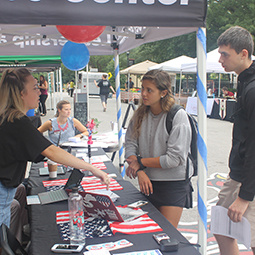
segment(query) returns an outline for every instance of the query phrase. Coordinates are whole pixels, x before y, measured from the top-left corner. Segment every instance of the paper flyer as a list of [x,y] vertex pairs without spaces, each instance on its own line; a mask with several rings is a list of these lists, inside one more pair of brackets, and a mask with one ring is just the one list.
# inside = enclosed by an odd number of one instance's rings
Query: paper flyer
[[221,206],[214,206],[212,207],[211,220],[211,226],[210,230],[213,234],[217,234],[230,237],[236,239],[241,243],[243,243],[249,250],[251,243],[251,229],[250,224],[246,218],[242,216],[242,221],[237,223],[233,222],[228,216],[227,214],[228,210],[225,208]]

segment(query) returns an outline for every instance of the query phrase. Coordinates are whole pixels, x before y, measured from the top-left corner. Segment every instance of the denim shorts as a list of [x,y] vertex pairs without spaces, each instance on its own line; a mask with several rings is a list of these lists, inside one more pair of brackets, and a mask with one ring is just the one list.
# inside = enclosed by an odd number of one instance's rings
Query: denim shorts
[[11,204],[14,198],[16,190],[16,188],[10,187],[6,187],[0,182],[0,225],[3,223],[9,227],[10,227],[10,217],[11,213],[10,212]]

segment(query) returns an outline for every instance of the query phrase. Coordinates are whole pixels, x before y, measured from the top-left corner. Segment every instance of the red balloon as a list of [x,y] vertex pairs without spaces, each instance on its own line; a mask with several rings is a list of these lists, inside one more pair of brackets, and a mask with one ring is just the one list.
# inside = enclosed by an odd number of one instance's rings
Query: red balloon
[[102,34],[106,27],[107,26],[71,26],[61,25],[57,25],[56,27],[61,34],[67,39],[70,41],[77,43],[84,43],[92,41]]

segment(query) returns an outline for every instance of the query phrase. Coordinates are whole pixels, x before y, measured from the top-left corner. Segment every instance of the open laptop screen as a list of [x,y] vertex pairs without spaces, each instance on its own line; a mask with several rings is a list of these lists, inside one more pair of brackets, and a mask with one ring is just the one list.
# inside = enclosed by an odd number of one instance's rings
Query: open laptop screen
[[67,189],[72,189],[74,187],[78,187],[81,181],[84,176],[84,175],[79,169],[75,169],[75,167],[72,171],[72,172],[64,187],[65,191]]

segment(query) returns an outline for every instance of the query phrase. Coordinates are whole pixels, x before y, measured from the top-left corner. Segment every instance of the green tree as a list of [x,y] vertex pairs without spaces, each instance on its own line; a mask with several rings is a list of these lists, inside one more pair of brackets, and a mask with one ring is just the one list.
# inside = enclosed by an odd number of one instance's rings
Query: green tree
[[91,56],[90,59],[89,63],[89,67],[97,68],[98,70],[98,72],[108,72],[108,70],[106,68],[108,64],[113,58],[113,56],[111,55],[106,55],[104,56]]
[[62,64],[61,63],[62,73],[62,78],[63,84],[65,84],[71,81],[71,80],[75,80],[75,72],[68,69]]
[[255,8],[254,0],[247,0],[243,1],[235,0],[208,0],[207,26],[207,46],[209,51],[217,48],[217,39],[221,33],[225,31],[229,27],[238,25],[245,28],[252,34],[254,39],[255,33],[255,22],[254,18]]

